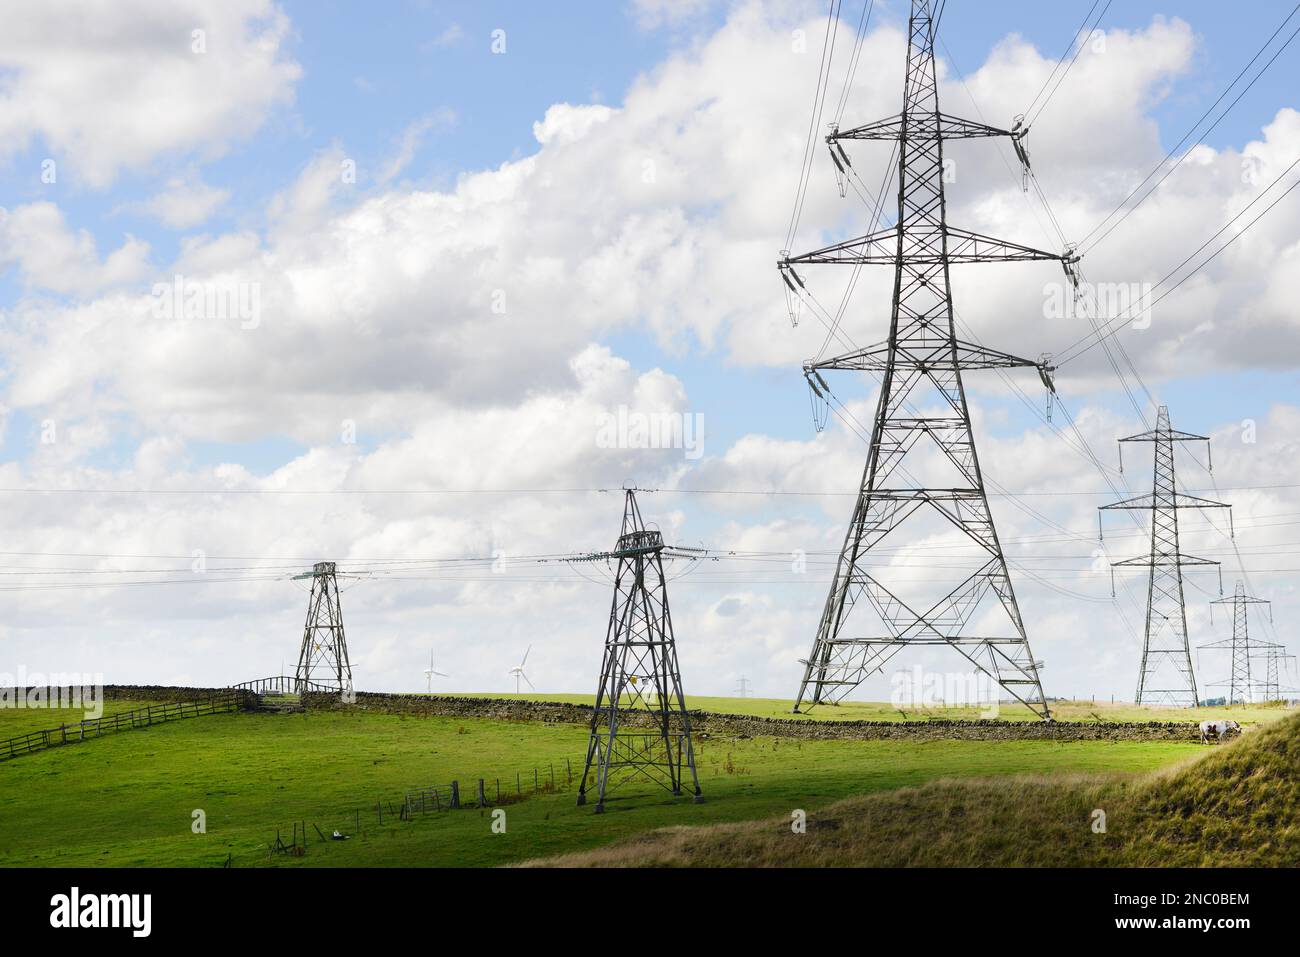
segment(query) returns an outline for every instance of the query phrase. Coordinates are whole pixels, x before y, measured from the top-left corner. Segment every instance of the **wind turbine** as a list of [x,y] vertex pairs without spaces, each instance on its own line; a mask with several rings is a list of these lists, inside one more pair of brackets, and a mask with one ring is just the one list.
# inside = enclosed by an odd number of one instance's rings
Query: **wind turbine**
[[427,682],[428,693],[432,693],[432,677],[436,675],[442,677],[450,677],[445,673],[434,670],[433,651],[431,648],[430,657],[430,667],[424,671]]
[[530,643],[519,665],[509,670],[506,674],[513,675],[516,679],[516,694],[520,693],[520,679],[529,684],[530,690],[535,690],[535,688],[524,672],[524,666],[531,649]]

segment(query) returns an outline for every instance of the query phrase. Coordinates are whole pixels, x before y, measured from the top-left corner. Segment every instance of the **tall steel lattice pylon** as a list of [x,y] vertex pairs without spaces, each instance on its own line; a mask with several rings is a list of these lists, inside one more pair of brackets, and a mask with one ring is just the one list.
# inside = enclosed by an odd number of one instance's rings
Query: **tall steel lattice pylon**
[[1237,580],[1234,595],[1216,600],[1211,605],[1231,604],[1233,608],[1232,638],[1209,643],[1199,646],[1203,650],[1229,649],[1231,653],[1231,670],[1229,680],[1213,684],[1228,686],[1227,702],[1231,704],[1249,702],[1255,689],[1251,673],[1251,662],[1259,645],[1252,646],[1249,634],[1247,606],[1251,604],[1271,604],[1266,600],[1246,596],[1243,581]]
[[688,775],[696,802],[701,800],[688,715],[685,706],[663,566],[665,548],[660,531],[645,528],[633,489],[626,491],[621,532],[614,551],[587,556],[584,560],[613,560],[615,564],[614,596],[606,635],[601,672],[590,729],[589,746],[577,797],[578,806],[585,804],[588,787],[596,788],[595,812],[603,813],[606,796],[622,780],[643,777],[680,796]]
[[1232,508],[1228,505],[1177,492],[1174,457],[1175,442],[1209,441],[1208,437],[1173,430],[1167,406],[1158,407],[1156,429],[1117,440],[1121,443],[1146,442],[1154,444],[1153,493],[1100,507],[1102,511],[1117,510],[1151,511],[1151,542],[1149,554],[1111,563],[1113,567],[1149,567],[1147,606],[1143,650],[1136,695],[1136,704],[1171,704],[1195,708],[1199,703],[1190,650],[1184,596],[1183,567],[1219,565],[1217,561],[1186,555],[1180,551],[1178,511],[1185,508]]
[[[880,373],[881,386],[867,460],[854,511],[793,708],[838,702],[905,646],[949,645],[1045,720],[1051,717],[990,509],[976,452],[962,370],[1035,367],[1050,389],[1052,366],[983,347],[956,335],[949,273],[951,265],[1003,261],[1057,260],[1077,285],[1076,256],[1071,250],[1056,254],[992,238],[946,224],[943,143],[956,138],[1009,137],[1026,169],[1025,129],[1004,130],[945,114],[939,109],[934,50],[936,24],[931,0],[912,0],[903,109],[899,115],[848,130],[835,129],[826,140],[838,168],[849,162],[844,141],[891,141],[897,144],[897,221],[893,226],[799,256],[784,255],[778,264],[787,286],[796,293],[807,286],[793,267],[803,264],[881,264],[895,268],[889,338],[878,345],[803,366],[814,393],[826,387],[819,370],[840,369]],[[978,557],[953,575],[956,585],[908,601],[867,568],[873,549],[903,524],[928,520],[959,530],[974,543]],[[1010,637],[991,635],[971,621],[988,593],[994,594],[1011,620]],[[864,636],[847,630],[852,610],[864,595],[877,612],[884,633]],[[944,476],[936,481],[919,480],[908,466],[918,463],[936,471],[927,456],[938,459]]]
[[312,583],[305,626],[295,678],[300,687],[309,687],[309,683],[322,684],[346,692],[352,689],[352,675],[343,623],[337,579],[336,562],[317,562],[312,571],[294,577],[298,579],[312,578]]

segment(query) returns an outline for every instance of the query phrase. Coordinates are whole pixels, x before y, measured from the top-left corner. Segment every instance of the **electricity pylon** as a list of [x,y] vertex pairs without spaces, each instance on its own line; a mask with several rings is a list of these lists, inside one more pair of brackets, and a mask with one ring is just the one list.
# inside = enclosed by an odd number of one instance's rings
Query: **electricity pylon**
[[1227,684],[1229,689],[1227,699],[1229,704],[1250,702],[1254,686],[1251,674],[1251,661],[1255,651],[1249,638],[1247,606],[1251,604],[1271,604],[1266,600],[1246,596],[1243,581],[1237,580],[1234,595],[1213,601],[1210,605],[1233,604],[1232,638],[1200,645],[1201,650],[1214,649],[1229,649],[1231,653],[1231,670],[1229,679],[1225,682],[1215,682],[1216,685]]
[[[899,115],[844,131],[835,127],[826,140],[838,169],[849,163],[844,141],[893,141],[898,153],[897,221],[893,226],[799,256],[784,254],[778,264],[786,284],[797,296],[807,286],[793,267],[806,264],[889,265],[895,272],[888,339],[879,344],[826,360],[806,362],[803,369],[815,394],[826,385],[819,370],[840,369],[879,373],[882,381],[867,460],[853,514],[793,708],[838,702],[905,646],[950,646],[1045,720],[1051,717],[990,510],[976,451],[962,372],[969,369],[1035,368],[1050,389],[1053,367],[957,338],[949,272],[954,264],[1041,260],[1059,260],[1076,286],[1078,257],[1071,251],[1051,253],[950,226],[945,219],[944,142],[960,138],[1008,137],[1026,169],[1025,129],[1005,130],[941,113],[938,101],[934,49],[936,24],[931,0],[912,0],[903,108]],[[952,576],[958,583],[906,600],[867,567],[873,549],[910,519],[916,524],[928,519],[944,528],[955,527],[976,545],[978,557]],[[1012,625],[1011,636],[991,634],[972,618],[988,593],[996,595]],[[877,612],[883,633],[862,635],[847,628],[851,612],[864,595]],[[918,479],[907,465],[928,465],[925,455],[937,457],[944,475],[937,482]]]
[[343,623],[337,580],[336,562],[317,562],[311,572],[293,576],[297,579],[312,578],[312,584],[304,633],[295,678],[297,685],[305,690],[315,683],[337,688],[341,691],[351,691],[352,676]]
[[1255,642],[1252,647],[1261,650],[1265,661],[1265,679],[1258,684],[1264,701],[1274,701],[1281,700],[1284,691],[1291,691],[1295,689],[1285,689],[1280,686],[1278,665],[1279,661],[1294,660],[1296,655],[1287,654],[1283,644],[1272,642]]
[[633,489],[627,489],[620,537],[613,551],[584,556],[580,561],[615,561],[614,593],[590,732],[589,746],[578,792],[577,805],[585,805],[588,786],[596,788],[595,812],[601,813],[614,776],[647,778],[680,796],[688,772],[696,803],[701,800],[688,715],[684,700],[662,559],[687,551],[665,546],[660,531],[645,528]]
[[1143,650],[1136,696],[1136,704],[1160,703],[1196,707],[1199,703],[1188,638],[1182,568],[1221,564],[1217,561],[1186,555],[1179,550],[1178,510],[1186,508],[1231,508],[1230,505],[1180,493],[1176,489],[1174,442],[1209,441],[1208,437],[1173,430],[1167,406],[1158,407],[1156,429],[1117,440],[1121,443],[1149,442],[1154,444],[1153,492],[1101,507],[1101,511],[1116,510],[1151,511],[1151,542],[1149,554],[1111,563],[1113,567],[1148,567],[1148,597]]

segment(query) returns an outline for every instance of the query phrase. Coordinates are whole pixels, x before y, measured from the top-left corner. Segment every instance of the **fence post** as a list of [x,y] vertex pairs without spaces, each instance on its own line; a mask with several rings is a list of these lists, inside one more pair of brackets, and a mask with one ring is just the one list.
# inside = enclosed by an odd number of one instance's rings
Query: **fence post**
[[451,783],[451,792],[450,805],[452,809],[457,809],[460,807],[459,794],[459,788],[458,781],[453,780]]
[[538,770],[535,766],[534,773],[534,788],[535,794],[539,787],[539,777]]
[[566,756],[566,765],[567,783],[571,785],[572,783],[572,772],[570,760]]
[[484,779],[478,779],[478,783],[477,787],[478,791],[478,804],[480,808],[484,807],[487,803],[485,793],[485,784]]

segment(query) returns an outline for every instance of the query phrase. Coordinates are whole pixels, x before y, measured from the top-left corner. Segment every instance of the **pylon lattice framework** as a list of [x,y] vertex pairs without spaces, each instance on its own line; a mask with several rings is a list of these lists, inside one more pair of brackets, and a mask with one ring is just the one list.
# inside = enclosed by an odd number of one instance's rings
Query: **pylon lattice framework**
[[1236,583],[1233,596],[1216,600],[1210,605],[1231,604],[1233,609],[1232,638],[1200,645],[1201,650],[1228,649],[1231,653],[1231,671],[1228,680],[1214,683],[1214,685],[1228,685],[1227,700],[1229,704],[1249,702],[1255,686],[1251,674],[1251,662],[1258,644],[1253,647],[1249,636],[1247,606],[1251,604],[1271,604],[1266,600],[1250,597],[1245,594],[1244,585],[1239,579]]
[[1151,544],[1148,554],[1111,563],[1113,568],[1149,567],[1147,605],[1142,656],[1136,695],[1136,704],[1169,704],[1195,708],[1199,702],[1188,637],[1183,578],[1183,567],[1218,566],[1219,562],[1181,553],[1179,541],[1178,510],[1188,508],[1226,508],[1230,505],[1177,492],[1174,452],[1176,442],[1209,441],[1208,437],[1173,430],[1167,406],[1158,407],[1156,429],[1117,440],[1121,443],[1148,442],[1154,445],[1153,492],[1101,507],[1101,511],[1118,510],[1151,511]]
[[295,678],[300,687],[310,687],[309,683],[317,683],[347,691],[352,688],[352,676],[342,616],[337,579],[336,562],[317,562],[312,571],[294,577],[298,579],[312,578],[306,621]]
[[[840,369],[881,373],[881,386],[868,457],[854,511],[794,705],[838,702],[905,646],[950,646],[1045,720],[1051,717],[994,523],[977,457],[962,370],[1035,367],[1050,389],[1052,367],[957,338],[949,275],[952,264],[1042,260],[1060,261],[1071,281],[1077,281],[1074,252],[1051,253],[948,226],[945,213],[944,141],[957,138],[1009,137],[1026,165],[1025,128],[1009,131],[944,114],[939,110],[934,55],[935,25],[931,0],[912,0],[903,111],[897,116],[844,131],[835,128],[827,140],[837,165],[847,160],[843,141],[896,141],[898,152],[897,222],[894,226],[798,256],[784,254],[779,266],[789,288],[804,287],[795,265],[828,263],[892,265],[894,278],[889,337],[884,343],[803,366],[810,383],[822,381],[819,370]],[[979,548],[975,568],[941,597],[927,596],[914,608],[868,569],[867,559],[880,542],[917,514],[957,528]],[[991,591],[1011,620],[1012,636],[973,633],[972,617]],[[936,451],[956,477],[944,488],[915,479],[904,464]],[[846,632],[852,610],[863,596],[873,605],[886,633],[862,637]],[[916,408],[938,408],[938,414],[921,414]]]
[[689,717],[685,706],[663,566],[664,555],[675,553],[663,544],[661,532],[645,527],[633,489],[626,490],[621,532],[614,551],[587,556],[582,561],[615,561],[614,593],[590,731],[589,745],[576,803],[585,805],[587,789],[595,787],[597,814],[603,811],[607,794],[626,780],[645,777],[676,795],[681,794],[688,774],[696,802],[701,794],[695,764]]

